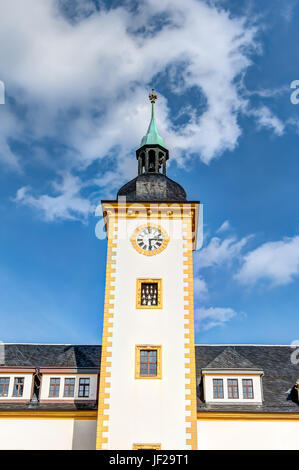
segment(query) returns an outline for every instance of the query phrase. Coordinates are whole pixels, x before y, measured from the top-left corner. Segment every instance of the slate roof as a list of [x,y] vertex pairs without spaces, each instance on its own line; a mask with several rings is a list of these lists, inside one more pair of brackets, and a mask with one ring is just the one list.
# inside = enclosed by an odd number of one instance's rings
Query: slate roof
[[[295,394],[293,388],[299,376],[299,364],[293,364],[291,361],[291,354],[295,351],[294,347],[288,346],[237,345],[196,345],[196,357],[198,404],[198,411],[239,411],[266,412],[270,413],[281,412],[288,412],[299,413],[298,401],[293,401]],[[239,355],[252,363],[257,370],[263,370],[264,374],[262,379],[263,393],[263,405],[258,405],[217,404],[207,404],[203,401],[202,392],[202,382],[201,371],[216,360],[224,351],[230,349]],[[224,361],[224,369],[229,363]],[[223,359],[228,356],[222,355]]]
[[122,187],[119,190],[116,197],[125,196],[128,202],[144,201],[173,202],[177,201],[182,202],[186,201],[186,193],[182,186],[169,178],[165,175],[158,173],[149,173],[140,175],[127,183]]
[[93,410],[97,410],[97,402],[87,402],[79,401],[72,403],[66,401],[65,403],[39,403],[33,404],[29,402],[23,403],[14,402],[14,403],[10,402],[4,403],[5,402],[0,403],[0,411],[8,411],[10,410],[15,411],[19,410],[21,411],[25,410],[32,411],[36,410],[43,411],[62,411]]
[[226,347],[222,352],[205,367],[205,369],[241,369],[258,370],[260,369],[256,366],[248,359],[243,356],[235,349],[231,347]]
[[[266,412],[286,412],[299,413],[299,408],[293,388],[299,376],[299,364],[291,363],[291,354],[295,351],[294,347],[288,346],[233,345],[196,345],[197,393],[198,397],[198,411],[209,412],[213,411]],[[5,360],[2,366],[17,367],[51,367],[55,368],[68,367],[75,369],[90,369],[98,373],[100,369],[101,345],[57,345],[35,344],[5,344]],[[202,395],[202,370],[207,368],[227,369],[234,368],[262,370],[264,374],[262,379],[263,387],[263,405],[221,404],[206,404]],[[0,403],[0,410],[13,409],[95,409],[96,403],[80,403],[50,404],[40,404],[34,405],[27,403]]]
[[37,344],[4,344],[4,363],[0,362],[0,366],[19,367],[32,367],[36,368],[47,367],[68,367],[73,368],[100,369],[101,350],[101,346],[97,345],[59,345]]

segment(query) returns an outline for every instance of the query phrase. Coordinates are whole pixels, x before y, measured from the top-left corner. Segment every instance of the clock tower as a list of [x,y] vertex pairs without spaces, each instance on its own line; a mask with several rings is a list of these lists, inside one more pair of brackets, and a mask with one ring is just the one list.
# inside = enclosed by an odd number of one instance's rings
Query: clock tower
[[169,153],[157,129],[154,110],[157,96],[153,90],[149,97],[153,108],[149,127],[136,154],[138,165],[138,176],[119,189],[116,201],[102,201],[108,239],[105,298],[97,430],[97,449],[111,449],[122,450],[151,448],[168,450],[197,448],[197,420],[193,290],[193,253],[196,243],[199,202],[188,201],[184,188],[166,176]]

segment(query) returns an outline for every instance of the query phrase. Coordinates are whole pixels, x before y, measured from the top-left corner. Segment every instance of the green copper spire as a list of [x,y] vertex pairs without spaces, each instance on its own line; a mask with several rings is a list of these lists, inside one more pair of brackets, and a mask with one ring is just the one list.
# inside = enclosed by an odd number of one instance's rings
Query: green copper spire
[[141,146],[146,145],[159,145],[163,147],[164,147],[164,142],[163,138],[159,135],[157,127],[155,120],[155,116],[154,111],[155,102],[157,99],[157,94],[154,93],[154,89],[151,90],[153,91],[149,94],[149,98],[152,104],[152,112],[150,124],[148,128],[147,133],[142,139],[141,144]]

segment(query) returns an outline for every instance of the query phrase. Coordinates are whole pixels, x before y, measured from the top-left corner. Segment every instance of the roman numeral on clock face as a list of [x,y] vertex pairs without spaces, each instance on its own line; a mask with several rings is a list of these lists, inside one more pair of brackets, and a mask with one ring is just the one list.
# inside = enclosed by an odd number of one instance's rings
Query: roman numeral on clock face
[[159,253],[166,248],[169,242],[169,237],[165,229],[154,224],[152,225],[144,225],[136,228],[130,240],[136,250],[140,253],[146,255],[155,255]]
[[147,251],[153,251],[161,247],[161,246],[163,242],[163,235],[161,231],[157,228],[155,227],[147,227],[143,229],[138,233],[136,240],[140,248]]

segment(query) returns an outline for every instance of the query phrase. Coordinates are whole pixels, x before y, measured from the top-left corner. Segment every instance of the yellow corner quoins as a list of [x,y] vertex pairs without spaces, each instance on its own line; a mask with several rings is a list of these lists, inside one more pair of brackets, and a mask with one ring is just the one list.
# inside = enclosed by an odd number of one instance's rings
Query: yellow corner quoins
[[104,315],[101,362],[100,377],[100,381],[98,401],[97,437],[96,446],[97,451],[107,448],[108,442],[107,434],[109,430],[109,426],[110,390],[111,385],[110,381],[111,375],[110,369],[111,365],[110,359],[113,354],[108,349],[112,347],[114,309],[115,287],[113,284],[115,281],[115,261],[117,242],[117,219],[111,216],[109,219],[107,235],[108,239],[108,243],[106,269],[106,283],[105,292]]
[[[193,281],[192,248],[195,249],[195,243],[192,236],[196,222],[197,204],[191,204],[191,209],[186,213],[184,205],[180,205],[177,211],[169,206],[161,209],[156,214],[150,207],[146,207],[146,217],[150,217],[151,220],[159,218],[177,218],[182,220],[184,228],[183,233],[184,237],[183,242],[184,251],[183,268],[185,286],[184,291],[184,308],[183,312],[185,324],[184,330],[185,346],[185,437],[186,448],[197,449],[197,423],[195,364],[193,294]],[[115,313],[114,308],[116,265],[116,254],[118,243],[117,239],[118,229],[117,223],[120,218],[139,218],[144,219],[144,214],[138,212],[130,213],[131,206],[125,203],[121,206],[117,203],[103,203],[103,211],[109,213],[106,219],[106,226],[108,242],[106,272],[105,304],[104,311],[104,320],[100,382],[98,402],[97,449],[108,449],[110,440],[109,433],[110,398],[111,376],[111,351],[113,336],[113,321]],[[148,256],[156,255],[166,248],[170,240],[166,231],[158,225],[150,223],[137,227],[131,238],[132,245],[139,253]],[[150,345],[139,345],[135,347],[135,378],[144,379],[162,379],[162,346]],[[163,244],[159,249],[152,252],[140,249],[136,241],[137,232],[147,226],[153,226],[162,231],[164,238]],[[140,349],[157,349],[157,375],[153,377],[142,376],[137,377],[136,371],[140,374]],[[147,448],[162,449],[160,444],[134,443],[132,447],[138,449]],[[108,205],[112,206],[112,212],[108,211]],[[159,290],[162,296],[162,286]]]
[[[162,283],[162,279],[137,279],[136,282],[136,309],[162,309],[163,307],[163,298]],[[141,287],[142,283],[157,283],[158,285],[158,294],[157,305],[142,305],[141,300]]]
[[14,411],[8,410],[5,411],[1,410],[0,413],[0,419],[37,419],[58,419],[91,420],[97,420],[97,410],[78,410],[74,411],[56,410],[51,411],[47,410],[18,410]]
[[[146,344],[148,345],[136,345],[135,348],[135,379],[143,379],[147,380],[149,379],[153,380],[158,379],[162,379],[162,346],[160,345],[150,345]],[[141,376],[140,373],[140,351],[142,350],[153,351],[157,350],[157,375],[153,376]]]
[[184,249],[183,258],[183,269],[185,286],[184,289],[184,299],[185,303],[184,308],[185,313],[184,317],[187,321],[185,324],[185,332],[184,336],[185,340],[185,367],[186,371],[185,376],[185,397],[186,403],[185,407],[186,415],[186,445],[190,447],[193,451],[197,449],[197,409],[196,386],[195,346],[194,345],[194,313],[193,290],[193,270],[192,235],[192,220],[190,219],[184,221],[183,245]]
[[[150,256],[156,255],[163,251],[167,246],[170,240],[168,235],[165,229],[159,225],[148,222],[148,223],[140,226],[135,229],[130,239],[131,242],[136,251],[143,255]],[[157,229],[160,230],[163,235],[163,241],[162,245],[158,249],[150,251],[148,250],[141,249],[137,242],[137,237],[140,231],[148,227],[152,227]]]

